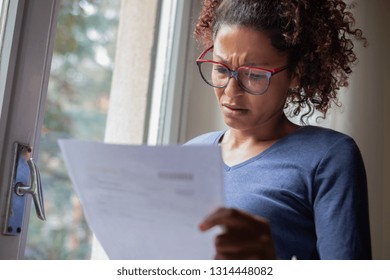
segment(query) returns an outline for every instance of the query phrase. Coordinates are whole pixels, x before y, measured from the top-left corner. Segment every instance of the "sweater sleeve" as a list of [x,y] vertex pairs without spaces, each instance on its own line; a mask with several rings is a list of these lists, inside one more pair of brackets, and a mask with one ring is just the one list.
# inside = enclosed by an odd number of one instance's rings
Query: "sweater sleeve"
[[314,179],[313,208],[317,239],[317,250],[321,259],[371,259],[371,249],[368,206],[367,181],[364,164],[359,150],[353,139],[348,137],[344,137],[335,142],[323,157],[317,168]]

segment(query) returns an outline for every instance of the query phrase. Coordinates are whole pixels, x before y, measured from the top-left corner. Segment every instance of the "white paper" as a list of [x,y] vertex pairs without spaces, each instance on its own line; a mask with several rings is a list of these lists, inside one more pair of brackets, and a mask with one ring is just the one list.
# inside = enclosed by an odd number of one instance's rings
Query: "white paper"
[[198,225],[204,217],[217,207],[223,205],[223,185],[222,162],[219,148],[214,146],[131,146],[72,140],[60,140],[59,142],[69,174],[82,205],[88,224],[102,245],[110,259],[211,259],[214,255],[213,239],[215,235],[214,231],[203,233],[199,231]]

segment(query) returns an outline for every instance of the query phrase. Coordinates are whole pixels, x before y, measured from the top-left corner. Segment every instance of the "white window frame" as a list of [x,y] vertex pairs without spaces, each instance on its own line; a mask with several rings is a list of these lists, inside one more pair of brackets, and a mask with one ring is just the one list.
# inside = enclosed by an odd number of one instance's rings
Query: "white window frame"
[[[0,91],[1,108],[0,127],[0,224],[2,233],[5,222],[5,217],[7,210],[7,201],[10,188],[14,156],[13,155],[13,146],[15,142],[27,144],[33,148],[33,156],[37,161],[40,133],[40,129],[42,125],[44,108],[48,83],[57,17],[61,0],[41,0],[37,1],[21,0],[11,0],[9,4],[4,40],[0,73],[1,78]],[[28,196],[24,211],[24,219],[20,234],[15,236],[0,234],[0,259],[22,259],[24,255],[30,209],[31,196]]]
[[174,144],[180,142],[184,127],[185,120],[186,76],[188,56],[188,51],[191,23],[191,18],[192,5],[191,1],[173,0],[163,0],[159,25],[159,31],[157,52],[155,70],[152,78],[154,78],[150,108],[149,125],[146,132],[147,136],[147,143],[151,145],[162,144]]

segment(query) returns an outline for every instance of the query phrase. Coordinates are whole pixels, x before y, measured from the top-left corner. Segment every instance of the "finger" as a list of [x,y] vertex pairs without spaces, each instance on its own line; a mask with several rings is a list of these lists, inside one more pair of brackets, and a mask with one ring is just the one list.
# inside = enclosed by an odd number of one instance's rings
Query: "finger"
[[263,241],[248,243],[250,242],[242,243],[237,242],[233,243],[229,241],[221,245],[221,244],[216,245],[216,258],[219,259],[276,259],[276,256],[272,242],[261,242]]
[[262,239],[258,236],[245,237],[241,234],[224,233],[219,235],[215,239],[215,243],[216,251],[221,253],[232,254],[240,254],[254,252],[258,252],[266,244],[262,244]]
[[260,256],[256,254],[250,255],[246,255],[244,256],[240,254],[227,254],[217,253],[214,258],[216,260],[257,260],[261,259],[266,260],[271,259],[273,258],[268,258],[258,257]]
[[225,260],[230,259],[234,260],[247,259],[254,259],[259,258],[256,251],[254,250],[245,250],[249,248],[243,249],[243,247],[239,246],[236,245],[238,244],[226,244],[223,246],[216,246],[216,250],[215,259]]
[[256,232],[269,231],[269,226],[267,221],[263,218],[251,215],[239,210],[231,208],[220,208],[205,218],[198,228],[203,231],[207,230],[217,225],[223,226],[228,230],[244,230]]
[[226,233],[218,235],[215,239],[215,246],[218,253],[226,254],[249,255],[256,254],[269,256],[274,255],[274,249],[272,239],[270,235],[265,234],[261,234],[250,236],[243,237],[243,234],[237,234]]

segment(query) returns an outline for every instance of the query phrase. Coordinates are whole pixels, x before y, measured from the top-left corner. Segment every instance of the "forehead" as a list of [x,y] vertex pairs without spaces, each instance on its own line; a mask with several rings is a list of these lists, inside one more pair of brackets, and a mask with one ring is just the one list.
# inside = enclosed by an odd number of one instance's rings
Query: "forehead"
[[249,27],[241,26],[221,25],[221,26],[215,36],[214,41],[214,54],[220,57],[224,60],[228,61],[235,57],[248,62],[259,63],[271,63],[275,61],[275,63],[284,63],[287,57],[287,54],[281,52],[274,47],[271,42],[271,38],[268,32],[264,31],[260,31]]

